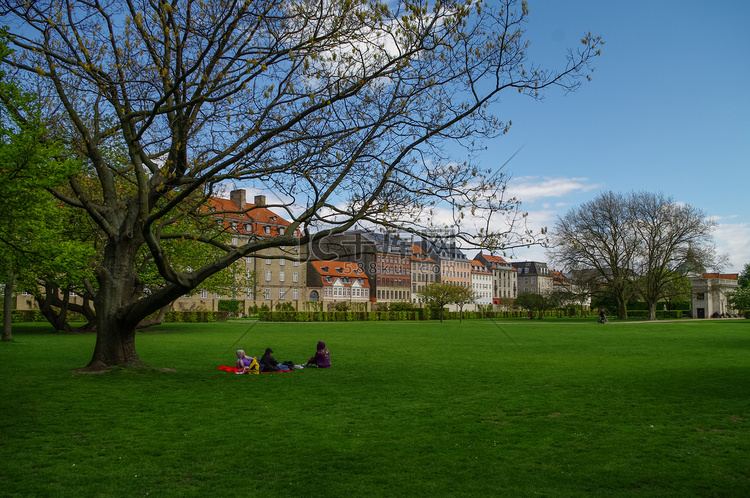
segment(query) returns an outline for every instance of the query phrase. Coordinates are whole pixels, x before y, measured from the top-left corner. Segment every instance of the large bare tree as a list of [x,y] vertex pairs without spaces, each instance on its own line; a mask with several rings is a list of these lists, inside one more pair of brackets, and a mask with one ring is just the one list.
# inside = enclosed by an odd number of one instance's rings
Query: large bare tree
[[712,242],[712,232],[716,225],[715,221],[711,220],[704,211],[690,205],[677,202],[661,193],[635,192],[630,195],[629,213],[635,232],[640,243],[634,272],[639,276],[638,285],[638,292],[648,305],[649,319],[656,320],[656,306],[658,301],[668,297],[671,290],[683,280],[684,276],[681,269],[689,267],[688,263],[696,259],[706,266],[711,266],[716,264]]
[[628,217],[627,196],[609,191],[602,193],[594,199],[570,210],[558,219],[550,235],[550,258],[569,272],[579,274],[592,270],[611,294],[617,304],[618,316],[622,319],[627,318],[627,302],[634,292],[634,275],[632,270],[637,249],[637,241],[633,227]]
[[[453,234],[492,249],[525,242],[516,223],[517,203],[502,196],[506,179],[498,168],[483,169],[455,160],[456,144],[471,150],[484,139],[504,134],[509,124],[494,117],[492,105],[505,93],[521,93],[537,99],[550,87],[574,90],[588,74],[591,59],[599,54],[601,39],[586,33],[557,70],[547,70],[527,62],[523,27],[529,13],[526,2],[400,1],[162,0],[44,1],[0,0],[4,22],[9,25],[12,54],[4,59],[32,87],[47,91],[50,123],[70,133],[69,142],[89,161],[86,171],[70,178],[70,190],[54,191],[59,199],[86,212],[106,233],[106,247],[96,269],[97,344],[88,368],[142,364],[135,350],[134,328],[142,319],[242,257],[299,242],[292,236],[299,230],[302,244],[363,222],[419,233],[431,231],[432,209],[443,206],[453,213]],[[200,201],[226,181],[272,191],[281,201],[267,206],[282,213],[293,222],[284,237],[252,239],[236,247],[195,232],[181,233],[172,227],[181,217],[201,214]],[[168,241],[176,238],[219,247],[224,255],[185,272],[171,262]],[[145,245],[155,261],[164,284],[145,289],[134,260]],[[497,229],[491,218],[508,216],[509,224]]]

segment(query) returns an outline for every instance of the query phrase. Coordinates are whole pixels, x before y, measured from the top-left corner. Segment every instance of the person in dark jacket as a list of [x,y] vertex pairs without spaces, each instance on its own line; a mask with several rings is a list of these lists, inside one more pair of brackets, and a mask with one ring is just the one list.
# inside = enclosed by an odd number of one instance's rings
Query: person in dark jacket
[[259,361],[261,367],[261,371],[269,372],[276,372],[284,370],[291,370],[287,365],[281,364],[274,358],[273,354],[273,350],[270,348],[266,348],[265,352]]
[[319,341],[317,344],[316,354],[305,364],[304,363],[303,367],[331,368],[330,357],[330,353],[323,341]]

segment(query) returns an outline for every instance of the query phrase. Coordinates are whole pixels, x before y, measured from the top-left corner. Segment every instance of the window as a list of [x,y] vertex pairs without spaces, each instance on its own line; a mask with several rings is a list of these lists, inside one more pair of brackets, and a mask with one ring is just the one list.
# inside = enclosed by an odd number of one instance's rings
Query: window
[[270,258],[266,258],[265,263],[266,265],[270,265],[271,264],[271,260]]
[[271,298],[271,290],[270,288],[266,288],[264,294],[264,296],[266,300],[270,300]]
[[286,228],[281,227],[277,230],[279,230],[279,234],[280,236],[284,235],[285,229]]
[[270,235],[270,226],[267,226],[267,225],[263,227],[263,230],[266,235]]
[[271,271],[269,270],[268,269],[265,273],[265,281],[270,282],[271,280]]
[[279,265],[281,266],[285,266],[285,261],[287,260],[283,259],[280,259],[279,261]]
[[281,288],[279,290],[279,300],[284,300],[285,298],[285,289]]
[[251,300],[253,299],[253,294],[252,289],[248,287],[247,289],[246,287],[246,299]]
[[284,282],[285,280],[285,272],[283,271],[282,270],[279,274],[279,280],[280,282]]
[[201,298],[206,299],[208,297],[208,293],[206,289],[202,289],[201,292]]
[[299,265],[299,261],[298,260],[294,260],[293,265],[293,266],[297,267]]
[[298,289],[293,289],[293,300],[298,300]]
[[298,282],[298,272],[293,272],[293,282]]
[[705,300],[705,294],[701,292],[697,293],[696,294],[696,300],[702,301]]

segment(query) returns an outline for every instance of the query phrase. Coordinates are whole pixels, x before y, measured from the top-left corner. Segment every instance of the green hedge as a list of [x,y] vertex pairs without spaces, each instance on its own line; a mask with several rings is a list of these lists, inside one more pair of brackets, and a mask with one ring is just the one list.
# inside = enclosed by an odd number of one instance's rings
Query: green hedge
[[[690,310],[670,310],[666,311],[658,310],[656,312],[656,317],[658,320],[665,319],[677,319],[682,318],[685,316],[690,317]],[[628,319],[643,319],[645,320],[649,318],[649,314],[648,310],[634,310],[628,309]]]
[[[411,321],[440,319],[439,310],[433,312],[428,308],[419,308],[409,311],[332,311],[328,312],[294,311],[273,312],[271,311],[259,312],[260,321],[279,322],[324,322],[357,321]],[[520,318],[526,316],[526,312],[512,311],[463,311],[463,319],[492,318]],[[444,319],[459,320],[459,312],[444,312]]]
[[228,320],[230,312],[226,311],[169,311],[165,314],[163,322],[168,323],[200,323],[223,322],[229,321]]
[[[186,323],[205,322],[225,322],[228,320],[230,313],[225,311],[168,311],[164,318],[164,322]],[[12,319],[13,323],[20,322],[46,322],[47,320],[39,310],[13,310]],[[82,317],[76,313],[69,313],[68,318],[69,322],[83,321]],[[0,311],[0,322],[3,318],[3,313]]]
[[[46,322],[47,320],[42,314],[39,310],[12,310],[12,322]],[[0,321],[4,319],[4,315],[0,310]]]

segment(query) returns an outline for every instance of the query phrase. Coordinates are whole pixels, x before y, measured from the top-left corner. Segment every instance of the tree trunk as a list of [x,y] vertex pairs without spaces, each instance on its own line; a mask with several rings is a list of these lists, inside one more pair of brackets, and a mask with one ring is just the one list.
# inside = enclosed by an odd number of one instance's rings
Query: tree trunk
[[628,318],[627,311],[627,302],[625,299],[618,295],[615,300],[616,300],[618,311],[618,318],[624,320]]
[[656,320],[656,307],[657,303],[655,301],[653,302],[648,301],[648,306],[649,315],[648,319],[651,320]]
[[9,270],[7,279],[5,284],[4,295],[4,315],[2,337],[2,341],[12,341],[12,321],[13,301],[13,297],[15,282],[15,275],[12,270]]
[[137,353],[135,346],[135,331],[141,317],[135,317],[131,311],[134,304],[143,296],[143,288],[135,268],[135,258],[141,242],[136,239],[124,238],[116,241],[110,241],[105,249],[101,266],[97,273],[97,279],[99,286],[95,301],[97,332],[97,339],[92,359],[84,370],[95,371],[104,370],[112,366],[144,366]]

